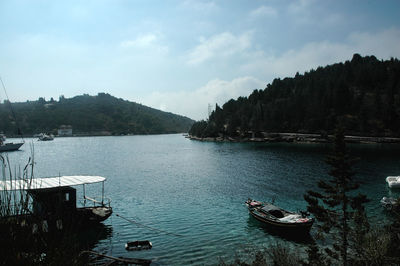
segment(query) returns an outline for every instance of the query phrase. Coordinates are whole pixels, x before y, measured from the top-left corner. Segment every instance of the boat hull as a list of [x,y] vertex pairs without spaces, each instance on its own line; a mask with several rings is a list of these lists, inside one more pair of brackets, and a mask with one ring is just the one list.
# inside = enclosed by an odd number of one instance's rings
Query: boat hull
[[304,213],[300,214],[284,210],[278,207],[266,202],[262,202],[249,199],[246,202],[250,215],[259,221],[263,223],[273,229],[277,231],[295,233],[293,234],[302,233],[300,234],[306,233],[308,234],[314,222],[314,218],[307,218]]
[[5,144],[0,146],[0,152],[16,151],[17,150],[25,143],[7,143]]
[[100,206],[98,207],[91,207],[77,208],[77,216],[80,220],[81,218],[82,223],[97,223],[101,222],[105,220],[112,215],[113,212],[111,207],[108,207]]
[[308,233],[310,230],[313,224],[314,220],[310,219],[311,220],[307,222],[297,223],[287,223],[281,222],[271,219],[268,218],[261,213],[256,210],[249,210],[250,215],[259,221],[274,229],[282,231],[288,231],[302,233]]
[[[84,208],[78,208],[73,212],[67,212],[60,215],[42,215],[28,214],[5,217],[0,218],[0,225],[9,224],[17,226],[19,231],[24,230],[28,233],[52,233],[66,230],[80,230],[84,228],[96,226],[112,215],[112,207],[86,207]],[[99,208],[103,208],[105,210],[99,210]]]
[[400,188],[400,176],[389,176],[386,178],[386,182],[388,183],[389,188]]

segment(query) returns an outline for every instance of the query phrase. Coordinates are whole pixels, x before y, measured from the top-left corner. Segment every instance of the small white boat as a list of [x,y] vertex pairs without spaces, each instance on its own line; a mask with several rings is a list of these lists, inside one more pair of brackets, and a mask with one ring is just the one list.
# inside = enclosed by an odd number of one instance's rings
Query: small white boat
[[39,139],[37,140],[44,141],[49,141],[54,140],[54,136],[51,134],[40,133],[39,135]]
[[398,208],[399,205],[396,199],[391,197],[383,197],[380,202],[383,207],[387,210],[391,211],[394,208]]
[[386,182],[387,182],[389,187],[392,188],[400,188],[400,176],[389,176],[386,178]]

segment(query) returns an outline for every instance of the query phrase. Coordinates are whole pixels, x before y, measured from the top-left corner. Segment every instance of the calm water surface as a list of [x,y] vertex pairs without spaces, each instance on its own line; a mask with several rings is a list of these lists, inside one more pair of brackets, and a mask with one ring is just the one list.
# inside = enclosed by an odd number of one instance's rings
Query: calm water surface
[[[305,241],[295,241],[271,234],[258,222],[249,216],[244,201],[249,197],[261,200],[276,199],[276,204],[293,211],[305,209],[306,205],[302,195],[309,189],[315,188],[317,180],[326,178],[328,168],[324,162],[325,155],[330,151],[328,146],[313,144],[272,144],[212,143],[191,141],[179,135],[157,135],[149,136],[58,138],[49,142],[40,142],[28,139],[20,151],[8,154],[13,165],[23,167],[31,153],[33,143],[35,162],[35,176],[40,177],[64,175],[99,175],[107,177],[105,192],[112,200],[113,214],[105,223],[111,234],[96,244],[95,250],[116,256],[149,258],[162,265],[217,264],[221,258],[230,262],[234,256],[254,247],[260,248],[281,240],[290,245],[304,245]],[[379,200],[384,196],[400,196],[387,188],[384,178],[388,175],[400,175],[400,146],[364,145],[352,145],[350,150],[362,160],[357,165],[357,180],[362,183],[362,190],[372,201],[367,205],[371,219],[379,223],[383,222],[380,217],[384,214],[379,205]],[[128,241],[146,239],[153,241],[153,250],[134,252],[126,252],[123,245]],[[144,228],[120,218],[117,214],[144,225],[175,234],[169,234]],[[101,184],[91,185],[87,194],[101,193]],[[78,197],[82,189],[78,186]]]

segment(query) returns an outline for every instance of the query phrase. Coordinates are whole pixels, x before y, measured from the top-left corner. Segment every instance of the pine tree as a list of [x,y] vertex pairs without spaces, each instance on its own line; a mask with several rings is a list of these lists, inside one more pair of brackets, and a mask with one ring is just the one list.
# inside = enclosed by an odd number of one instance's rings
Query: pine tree
[[[353,259],[349,257],[348,251],[351,244],[357,245],[350,236],[350,230],[357,230],[357,232],[363,232],[359,227],[366,228],[367,226],[363,204],[368,201],[365,195],[350,193],[360,187],[353,179],[355,172],[351,169],[357,159],[350,157],[346,148],[343,129],[337,129],[335,133],[333,153],[327,157],[326,162],[332,167],[328,174],[332,177],[328,182],[320,180],[318,186],[323,192],[307,191],[304,197],[308,204],[307,210],[313,214],[319,222],[317,226],[322,235],[332,240],[332,246],[325,249],[326,254],[332,258],[339,261],[343,265],[347,265]],[[364,219],[359,218],[364,217]]]

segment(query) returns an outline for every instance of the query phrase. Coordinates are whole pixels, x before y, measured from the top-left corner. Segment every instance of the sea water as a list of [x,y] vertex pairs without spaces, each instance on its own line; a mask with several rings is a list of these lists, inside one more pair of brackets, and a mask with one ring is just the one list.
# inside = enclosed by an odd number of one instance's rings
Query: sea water
[[[270,231],[249,215],[244,203],[249,198],[265,201],[274,200],[276,205],[292,211],[305,210],[307,205],[302,196],[310,189],[317,189],[318,180],[330,178],[327,174],[329,167],[325,162],[326,155],[330,152],[331,146],[322,144],[244,143],[221,143],[192,141],[179,134],[167,135],[102,137],[79,137],[57,138],[53,141],[42,142],[27,138],[20,151],[7,153],[14,170],[23,168],[29,157],[34,156],[34,177],[49,177],[63,175],[98,175],[106,177],[105,195],[110,198],[114,213],[104,224],[108,233],[92,247],[94,251],[117,257],[131,257],[152,259],[158,265],[216,264],[222,260],[230,262],[237,256],[245,256],[249,252],[278,242],[302,247],[308,243],[308,239],[292,239]],[[360,158],[354,169],[358,172],[354,179],[361,183],[360,192],[367,194],[371,202],[367,204],[368,215],[374,223],[382,224],[386,223],[386,215],[378,201],[384,196],[400,196],[386,187],[385,177],[389,175],[400,175],[400,145],[390,145],[365,144],[348,146],[352,154]],[[136,240],[149,240],[154,244],[151,250],[131,252],[124,250],[125,242]],[[86,195],[101,196],[102,184],[86,185]],[[78,198],[82,197],[82,188],[78,186]],[[18,142],[17,138],[8,140]]]

